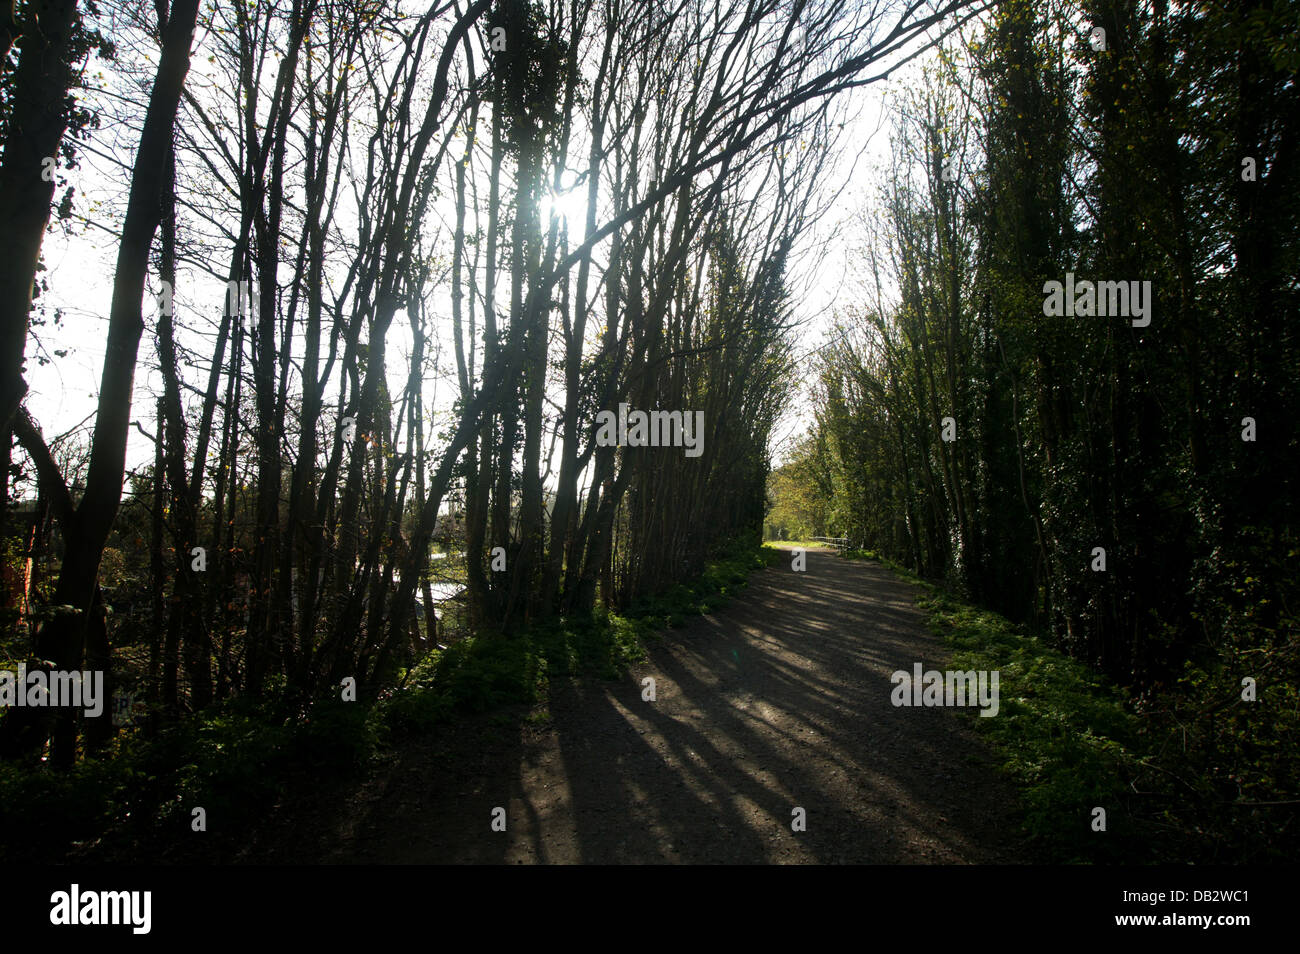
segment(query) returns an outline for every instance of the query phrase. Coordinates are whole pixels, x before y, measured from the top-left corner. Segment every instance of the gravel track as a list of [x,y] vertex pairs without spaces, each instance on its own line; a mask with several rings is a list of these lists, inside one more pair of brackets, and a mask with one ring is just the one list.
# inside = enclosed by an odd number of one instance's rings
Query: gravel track
[[[295,825],[275,845],[250,845],[244,860],[343,863],[1004,863],[1024,862],[1014,794],[970,724],[970,715],[951,708],[893,707],[891,672],[947,667],[947,652],[914,603],[915,590],[876,563],[840,560],[830,551],[808,550],[806,572],[792,571],[789,558],[756,574],[726,608],[667,632],[649,647],[649,657],[616,682],[593,682],[563,692],[532,718],[482,719],[431,740],[413,742],[362,786],[309,809],[313,822]],[[492,810],[506,808],[506,832],[491,830]],[[656,679],[656,701],[642,701],[644,677]],[[793,809],[805,809],[806,831],[792,831]]]

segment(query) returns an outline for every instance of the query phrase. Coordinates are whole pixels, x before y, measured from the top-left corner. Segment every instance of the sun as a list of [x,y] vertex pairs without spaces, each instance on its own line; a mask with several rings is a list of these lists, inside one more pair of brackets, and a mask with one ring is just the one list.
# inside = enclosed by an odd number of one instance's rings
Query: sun
[[543,228],[548,227],[552,216],[558,217],[561,225],[566,224],[571,232],[575,229],[581,228],[586,216],[587,196],[586,188],[575,183],[566,188],[555,190],[549,187],[544,191],[539,203],[539,215]]

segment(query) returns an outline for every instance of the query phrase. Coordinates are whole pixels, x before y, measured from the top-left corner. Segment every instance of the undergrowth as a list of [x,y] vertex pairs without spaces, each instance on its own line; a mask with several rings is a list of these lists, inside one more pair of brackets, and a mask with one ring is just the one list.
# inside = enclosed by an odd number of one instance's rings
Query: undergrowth
[[147,739],[136,729],[119,734],[103,753],[80,760],[70,771],[0,762],[0,825],[6,861],[45,861],[179,841],[192,830],[195,807],[202,807],[213,832],[244,831],[274,807],[294,785],[312,785],[323,778],[357,776],[375,758],[415,734],[453,723],[466,715],[544,703],[558,684],[587,679],[615,679],[646,654],[645,645],[663,629],[683,625],[688,616],[714,611],[745,585],[751,572],[776,560],[773,550],[739,543],[724,550],[693,583],[676,585],[617,614],[600,607],[587,618],[553,620],[508,637],[488,632],[426,654],[395,688],[384,690],[372,701],[345,702],[331,695],[300,706],[277,694],[255,705],[240,701],[224,704],[182,721]]
[[[1058,863],[1228,863],[1293,861],[1297,838],[1293,794],[1298,784],[1294,751],[1300,735],[1300,711],[1295,680],[1284,677],[1296,669],[1294,640],[1272,655],[1280,674],[1262,680],[1260,704],[1241,701],[1241,673],[1253,671],[1227,654],[1189,663],[1177,684],[1134,693],[1051,646],[1048,640],[994,613],[970,605],[873,552],[852,551],[848,558],[876,560],[923,590],[917,602],[926,610],[932,630],[947,641],[956,670],[999,671],[999,712],[994,718],[973,717],[975,727],[986,735],[1021,795],[1025,829],[1042,860]],[[1096,808],[1105,809],[1105,831],[1093,830]]]

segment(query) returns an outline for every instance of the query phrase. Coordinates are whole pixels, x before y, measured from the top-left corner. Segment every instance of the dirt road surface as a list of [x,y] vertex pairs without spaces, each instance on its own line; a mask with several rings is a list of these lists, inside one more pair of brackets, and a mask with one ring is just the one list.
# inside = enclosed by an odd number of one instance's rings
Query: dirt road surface
[[[990,752],[972,729],[970,710],[893,706],[891,672],[947,667],[947,653],[914,604],[914,589],[875,563],[841,560],[830,551],[808,550],[806,572],[792,571],[789,558],[761,572],[724,609],[667,632],[625,678],[564,692],[549,705],[549,718],[517,719],[505,730],[489,721],[440,739],[411,742],[388,767],[330,807],[316,806],[317,822],[297,825],[276,845],[250,844],[247,861],[353,863],[1009,863],[1023,862],[1013,789],[996,773]],[[505,832],[492,829],[495,808],[505,808]],[[655,679],[656,700],[643,700],[644,678]],[[802,809],[806,830],[795,831],[796,809]]]

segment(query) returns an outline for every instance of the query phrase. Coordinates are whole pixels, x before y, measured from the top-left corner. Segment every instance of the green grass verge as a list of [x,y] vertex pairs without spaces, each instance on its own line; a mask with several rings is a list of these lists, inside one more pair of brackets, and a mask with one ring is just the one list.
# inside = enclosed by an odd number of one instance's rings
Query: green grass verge
[[[1123,689],[1090,667],[1054,649],[1047,640],[990,612],[972,606],[878,555],[859,550],[848,557],[875,559],[924,591],[918,600],[928,613],[930,625],[952,647],[954,668],[1000,671],[1000,710],[996,717],[972,719],[987,736],[1022,795],[1026,829],[1045,860],[1059,862],[1219,864],[1292,863],[1300,850],[1300,761],[1294,757],[1300,742],[1300,647],[1294,615],[1286,615],[1276,631],[1257,632],[1238,619],[1235,643],[1227,626],[1215,652],[1187,661],[1175,679],[1138,692]],[[1091,814],[1094,807],[1106,808],[1107,833],[1091,831]],[[1246,701],[1242,676],[1259,675],[1258,699]]]
[[[958,670],[999,671],[999,712],[986,719],[971,711],[974,726],[988,738],[1000,762],[1021,793],[1025,829],[1032,849],[1042,860],[1058,863],[1142,861],[1140,831],[1133,814],[1128,781],[1138,774],[1140,756],[1137,718],[1129,711],[1125,693],[1096,672],[995,613],[965,604],[901,567],[868,551],[851,551],[848,558],[877,560],[903,578],[923,588],[917,603],[927,612],[930,628],[952,648],[951,667]],[[1106,832],[1092,831],[1094,807],[1106,810]]]
[[683,626],[688,617],[715,611],[747,584],[750,573],[779,559],[777,550],[735,544],[707,565],[703,573],[691,583],[675,584],[657,596],[641,600],[619,615],[599,609],[587,619],[560,619],[508,638],[492,635],[472,637],[443,650],[432,652],[413,669],[403,688],[389,692],[376,709],[380,726],[389,732],[421,730],[449,721],[459,712],[481,712],[507,705],[544,703],[553,682],[593,677],[613,679],[645,656],[645,643],[665,629]]

